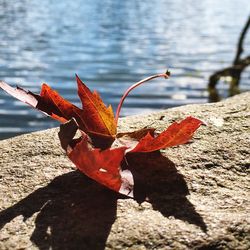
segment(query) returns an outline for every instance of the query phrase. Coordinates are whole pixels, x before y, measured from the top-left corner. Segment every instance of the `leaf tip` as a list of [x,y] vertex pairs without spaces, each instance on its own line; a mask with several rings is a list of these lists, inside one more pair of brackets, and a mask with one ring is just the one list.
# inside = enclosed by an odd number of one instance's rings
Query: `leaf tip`
[[79,89],[79,87],[85,86],[83,82],[77,74],[75,73],[77,84]]
[[83,84],[83,83],[79,76],[77,76],[79,75],[75,73],[76,80],[79,86],[80,83],[80,85]]
[[170,77],[171,73],[168,68],[165,73],[166,75],[165,79],[168,79],[166,78]]

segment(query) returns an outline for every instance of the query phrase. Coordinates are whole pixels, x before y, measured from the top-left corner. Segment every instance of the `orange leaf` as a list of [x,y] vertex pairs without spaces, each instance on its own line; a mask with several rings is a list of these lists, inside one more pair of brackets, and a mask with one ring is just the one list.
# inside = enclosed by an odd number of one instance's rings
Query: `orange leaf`
[[51,116],[53,118],[61,122],[65,122],[70,119],[74,117],[77,121],[80,127],[83,131],[86,131],[86,127],[82,118],[81,114],[82,110],[68,101],[61,97],[57,92],[50,88],[47,84],[43,84],[41,90],[40,96],[38,96],[38,105],[35,107],[40,110],[45,110],[47,114]]
[[82,104],[83,114],[85,123],[88,130],[88,131],[92,131],[92,133],[99,134],[105,136],[115,137],[117,128],[116,127],[113,111],[111,106],[107,107],[105,105],[97,92],[95,91],[92,93],[86,85],[82,82],[80,78],[76,75],[77,82],[78,86],[78,94],[81,100]]
[[130,153],[137,152],[150,152],[158,150],[169,147],[175,146],[186,143],[188,141],[203,122],[200,120],[196,118],[190,116],[183,120],[179,123],[175,122],[172,124],[164,131],[156,137],[154,137],[149,133],[138,142],[138,143],[133,149],[129,151]]

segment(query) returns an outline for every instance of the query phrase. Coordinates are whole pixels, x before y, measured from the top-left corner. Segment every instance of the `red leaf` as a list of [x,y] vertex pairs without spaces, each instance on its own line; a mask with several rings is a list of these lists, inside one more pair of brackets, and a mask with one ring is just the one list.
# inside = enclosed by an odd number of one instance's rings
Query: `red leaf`
[[122,159],[123,161],[124,153],[127,147],[122,147],[113,149],[99,150],[101,149],[92,148],[89,143],[88,138],[85,134],[80,142],[75,145],[71,150],[68,150],[67,154],[70,159],[76,166],[79,170],[88,176],[101,184],[105,185],[105,186],[118,192],[121,186],[122,182],[120,172],[120,166]]
[[60,96],[57,92],[50,88],[47,84],[43,84],[41,89],[40,96],[37,96],[38,102],[37,106],[36,107],[37,109],[43,111],[48,115],[57,120],[64,123],[65,122],[70,119],[74,117],[79,125],[80,128],[85,131],[86,127],[82,118],[81,113],[81,109],[71,103]]
[[78,93],[83,105],[83,109],[79,108],[63,98],[55,91],[51,89],[48,85],[44,84],[42,86],[40,95],[35,94],[29,91],[26,91],[19,87],[13,88],[4,82],[0,82],[0,87],[14,97],[20,100],[41,111],[47,115],[63,123],[71,119],[71,118],[75,118],[81,130],[85,131],[88,134],[95,138],[99,138],[109,141],[113,141],[116,134],[116,125],[111,105],[107,108],[100,97],[97,92],[91,92],[77,76]]
[[42,86],[40,95],[35,94],[30,91],[27,91],[19,87],[15,88],[11,87],[11,86],[4,82],[0,81],[0,87],[8,93],[14,97],[27,104],[34,108],[35,108],[49,116],[61,122],[65,122],[73,117],[75,117],[79,125],[81,125],[80,110],[79,108],[64,99],[55,91],[51,89],[48,85],[44,84]]
[[76,166],[79,170],[89,177],[111,189],[117,192],[124,194],[128,196],[133,197],[133,176],[129,170],[121,171],[121,163],[124,158],[125,152],[128,147],[109,148],[105,150],[101,150],[98,148],[94,148],[90,142],[90,138],[86,134],[82,132],[82,137],[77,139],[73,139],[76,133],[77,129],[77,122],[73,119],[68,122],[60,126],[59,137],[62,146],[65,150],[67,154],[70,159]]
[[[82,110],[64,99],[47,85],[43,83],[40,95],[37,95],[19,88],[14,89],[7,84],[0,81],[0,87],[16,98],[34,107],[55,119],[65,124],[61,125],[59,136],[61,143],[71,161],[75,164],[78,169],[91,178],[111,189],[131,197],[133,196],[134,179],[128,166],[126,170],[121,169],[122,162],[126,162],[125,154],[129,153],[144,152],[150,152],[159,150],[163,148],[174,146],[186,143],[203,122],[193,117],[188,117],[179,123],[176,122],[171,125],[163,132],[155,137],[154,134],[154,129],[143,129],[129,133],[122,133],[116,134],[118,117],[123,102],[130,91],[145,82],[158,77],[169,77],[169,71],[164,74],[160,74],[149,77],[132,85],[124,94],[119,104],[115,121],[111,106],[106,107],[97,92],[91,92],[77,76],[78,94],[82,103]],[[78,128],[83,137],[73,139]]]
[[193,117],[187,117],[187,118],[183,120],[179,123],[175,122],[172,124],[163,132],[156,137],[155,138],[149,133],[143,138],[142,138],[136,146],[130,151],[129,150],[130,153],[135,152],[150,152],[158,150],[169,147],[175,146],[186,143],[188,141],[203,122]]

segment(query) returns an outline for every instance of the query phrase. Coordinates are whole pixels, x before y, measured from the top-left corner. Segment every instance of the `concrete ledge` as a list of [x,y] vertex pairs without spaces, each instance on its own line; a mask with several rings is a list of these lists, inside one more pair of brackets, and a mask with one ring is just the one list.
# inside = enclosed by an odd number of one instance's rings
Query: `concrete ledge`
[[161,151],[162,155],[155,153],[130,159],[145,172],[145,182],[149,184],[151,201],[140,203],[131,199],[127,199],[103,187],[76,171],[73,165],[65,156],[60,146],[57,135],[58,129],[52,129],[20,136],[11,139],[0,141],[0,207],[0,249],[192,249],[248,249],[250,245],[249,189],[250,143],[250,91],[218,103],[210,104],[183,106],[144,116],[128,117],[120,120],[120,130],[127,131],[149,126],[162,130],[172,122],[192,115],[205,121],[208,125],[199,129],[191,143]]

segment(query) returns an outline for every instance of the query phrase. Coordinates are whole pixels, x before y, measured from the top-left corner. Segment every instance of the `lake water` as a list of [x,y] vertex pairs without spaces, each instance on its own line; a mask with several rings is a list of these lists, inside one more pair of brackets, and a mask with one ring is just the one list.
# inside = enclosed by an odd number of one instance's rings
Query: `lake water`
[[[204,103],[208,101],[208,95],[206,88],[209,75],[216,70],[231,64],[235,54],[237,40],[240,32],[250,12],[249,0],[145,0],[141,1],[131,0],[76,0],[72,1],[46,0],[41,1],[29,0],[18,1],[10,0],[0,0],[0,78],[12,85],[18,85],[35,92],[39,92],[41,83],[46,82],[67,99],[78,105],[79,101],[76,93],[75,74],[76,72],[91,89],[97,89],[106,103],[116,107],[124,90],[133,83],[152,74],[164,72],[168,67],[173,75],[169,80],[159,79],[135,90],[125,102],[122,112],[123,116],[154,111],[190,103]],[[0,91],[0,140],[14,135],[56,126],[59,124]],[[241,85],[241,91],[250,90],[249,69],[244,75]],[[226,96],[227,84],[220,84],[219,88],[221,95]],[[248,34],[246,45],[249,53],[250,46]]]

